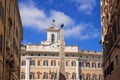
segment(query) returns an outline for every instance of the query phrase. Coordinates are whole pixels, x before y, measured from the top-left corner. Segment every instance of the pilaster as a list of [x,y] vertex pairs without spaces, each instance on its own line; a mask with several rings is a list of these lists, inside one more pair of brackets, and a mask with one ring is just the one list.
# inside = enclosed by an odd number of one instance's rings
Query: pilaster
[[30,80],[30,57],[28,56],[26,56],[26,80]]

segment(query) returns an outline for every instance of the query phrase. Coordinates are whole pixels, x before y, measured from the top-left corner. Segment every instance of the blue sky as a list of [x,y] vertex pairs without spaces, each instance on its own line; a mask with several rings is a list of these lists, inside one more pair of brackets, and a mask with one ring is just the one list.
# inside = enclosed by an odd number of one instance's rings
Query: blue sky
[[24,36],[23,34],[23,39],[22,43],[26,44],[29,43],[36,44],[40,44],[42,40],[43,41],[46,40],[46,28],[51,26],[52,22],[52,19],[55,19],[55,24],[59,29],[60,27],[60,23],[64,23],[65,24],[64,28],[65,32],[65,41],[66,45],[78,45],[80,50],[88,50],[97,51],[101,51],[101,46],[99,43],[99,42],[101,39],[101,34],[100,15],[100,1],[98,0],[19,0],[19,6],[20,12],[23,28]]

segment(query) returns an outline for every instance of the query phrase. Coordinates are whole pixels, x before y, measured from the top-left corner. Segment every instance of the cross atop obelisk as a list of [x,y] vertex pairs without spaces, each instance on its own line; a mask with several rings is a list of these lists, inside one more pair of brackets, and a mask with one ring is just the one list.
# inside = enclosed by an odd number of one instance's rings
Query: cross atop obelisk
[[61,26],[60,35],[60,51],[59,55],[60,57],[59,64],[60,68],[59,75],[59,80],[66,80],[65,75],[65,57],[64,44],[64,29],[63,31],[64,24],[62,22]]

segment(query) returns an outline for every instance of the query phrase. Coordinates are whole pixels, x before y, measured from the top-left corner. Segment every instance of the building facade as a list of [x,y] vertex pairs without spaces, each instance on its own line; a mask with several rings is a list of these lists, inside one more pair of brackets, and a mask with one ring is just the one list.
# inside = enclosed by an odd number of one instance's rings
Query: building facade
[[[47,29],[47,39],[46,41],[42,41],[40,45],[30,44],[23,45],[21,48],[21,66],[20,79],[23,80],[59,80],[60,62],[60,58],[59,54],[60,50],[60,41],[58,36],[60,30],[56,27],[54,25],[48,28]],[[100,52],[95,52],[89,51],[79,50],[78,46],[69,46],[65,45],[65,41],[64,43],[64,48],[65,56],[64,60],[65,70],[65,74],[66,80],[102,80],[103,74],[101,65],[102,63],[102,53]]]
[[19,80],[20,78],[20,56],[22,35],[22,27],[19,11],[18,7],[18,3],[17,0],[0,0],[0,80]]
[[101,20],[102,24],[101,22],[102,30],[102,38],[103,54],[103,62],[104,78],[106,80],[119,80],[120,78],[120,0],[101,0]]

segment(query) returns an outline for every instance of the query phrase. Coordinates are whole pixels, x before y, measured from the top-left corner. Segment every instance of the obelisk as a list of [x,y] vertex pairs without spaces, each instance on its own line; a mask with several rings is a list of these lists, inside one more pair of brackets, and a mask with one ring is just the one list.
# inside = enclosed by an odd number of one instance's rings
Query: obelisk
[[59,63],[59,68],[60,66],[59,70],[60,68],[59,73],[59,80],[66,80],[65,75],[65,57],[64,44],[64,32],[63,28],[64,24],[62,22],[61,26],[60,35],[60,47],[59,58],[60,56]]

